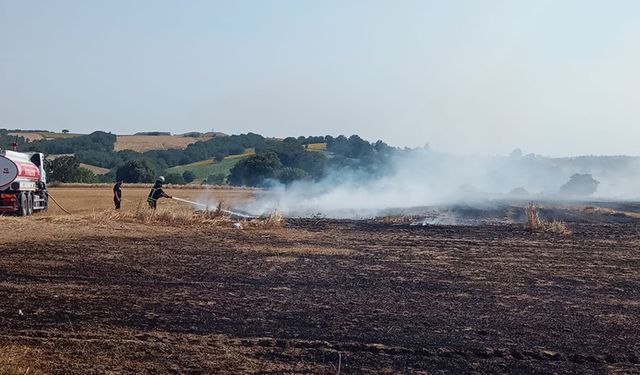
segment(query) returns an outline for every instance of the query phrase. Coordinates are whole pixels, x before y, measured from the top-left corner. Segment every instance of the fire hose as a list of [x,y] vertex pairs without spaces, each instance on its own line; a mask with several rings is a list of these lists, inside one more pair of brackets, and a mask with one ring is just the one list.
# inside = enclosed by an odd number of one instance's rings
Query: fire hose
[[[258,217],[256,216],[248,215],[246,214],[233,211],[225,209],[220,209],[221,212],[234,216],[242,218],[254,219]],[[204,204],[200,203],[191,201],[185,199],[174,197],[171,198],[173,199],[182,202],[206,208],[208,208],[211,206]]]
[[66,213],[71,215],[71,213],[69,212],[58,203],[52,195],[48,192],[47,193],[48,198],[49,198],[54,201],[59,208]]

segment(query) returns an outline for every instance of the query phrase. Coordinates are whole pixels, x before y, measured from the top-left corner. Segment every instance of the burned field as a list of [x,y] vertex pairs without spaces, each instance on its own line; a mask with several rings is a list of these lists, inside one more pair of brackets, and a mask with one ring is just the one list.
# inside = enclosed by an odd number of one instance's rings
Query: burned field
[[85,216],[20,218],[0,218],[6,233],[34,233],[0,241],[0,373],[263,373],[412,373],[435,374],[493,373],[516,374],[553,373],[640,373],[640,226],[636,223],[569,223],[574,234],[567,236],[531,232],[519,224],[467,226],[414,226],[381,222],[309,219],[287,220],[283,227],[234,229],[227,226],[148,226],[137,223],[99,222]]

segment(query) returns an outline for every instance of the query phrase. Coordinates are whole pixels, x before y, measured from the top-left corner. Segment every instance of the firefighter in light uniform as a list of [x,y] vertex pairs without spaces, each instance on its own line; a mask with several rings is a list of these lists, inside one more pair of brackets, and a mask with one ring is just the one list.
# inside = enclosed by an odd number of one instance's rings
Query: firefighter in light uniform
[[162,186],[166,179],[162,176],[159,176],[157,179],[150,192],[147,200],[150,208],[156,209],[157,204],[157,200],[162,197],[169,198],[173,198],[168,195],[163,191]]

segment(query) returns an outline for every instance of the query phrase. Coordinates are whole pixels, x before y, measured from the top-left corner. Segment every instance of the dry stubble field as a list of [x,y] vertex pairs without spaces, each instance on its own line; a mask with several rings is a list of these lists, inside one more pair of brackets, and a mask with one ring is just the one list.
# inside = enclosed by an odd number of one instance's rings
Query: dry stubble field
[[[28,218],[0,217],[5,234],[0,241],[0,374],[90,373],[300,373],[345,374],[368,373],[474,374],[640,374],[640,274],[640,227],[636,224],[570,223],[572,236],[532,233],[519,225],[445,226],[412,226],[370,221],[288,219],[282,227],[246,225],[241,231],[233,228],[231,220],[145,224],[130,214],[117,221],[112,214],[109,189],[60,188],[51,192],[67,208],[79,207],[72,215],[52,212]],[[147,192],[126,188],[127,211]],[[247,198],[247,191],[222,191],[226,200]],[[175,196],[194,197],[203,191],[171,191]],[[164,200],[167,210],[181,210]]]
[[[55,187],[50,189],[50,193],[65,209],[73,214],[97,213],[114,207],[112,186],[103,186],[85,187],[72,185],[68,187]],[[180,198],[202,202],[222,201],[226,204],[232,205],[251,197],[251,190],[218,188],[209,189],[197,187],[180,186],[175,188],[170,186],[163,188],[168,194]],[[132,185],[123,185],[123,193],[122,210],[127,211],[136,211],[140,206],[145,207],[147,198],[151,185],[136,184]],[[158,207],[177,208],[184,208],[186,204],[162,198],[158,203]],[[65,214],[54,202],[50,202],[50,209],[42,215],[55,216]]]

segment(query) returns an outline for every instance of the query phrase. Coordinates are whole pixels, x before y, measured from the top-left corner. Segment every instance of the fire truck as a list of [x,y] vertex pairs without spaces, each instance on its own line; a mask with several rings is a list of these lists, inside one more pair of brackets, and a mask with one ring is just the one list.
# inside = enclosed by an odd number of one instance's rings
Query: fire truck
[[46,210],[48,206],[48,196],[46,182],[46,174],[44,166],[45,159],[43,153],[33,152],[21,152],[6,150],[0,151],[0,214],[16,214],[22,216],[26,216],[30,215],[35,211]]

